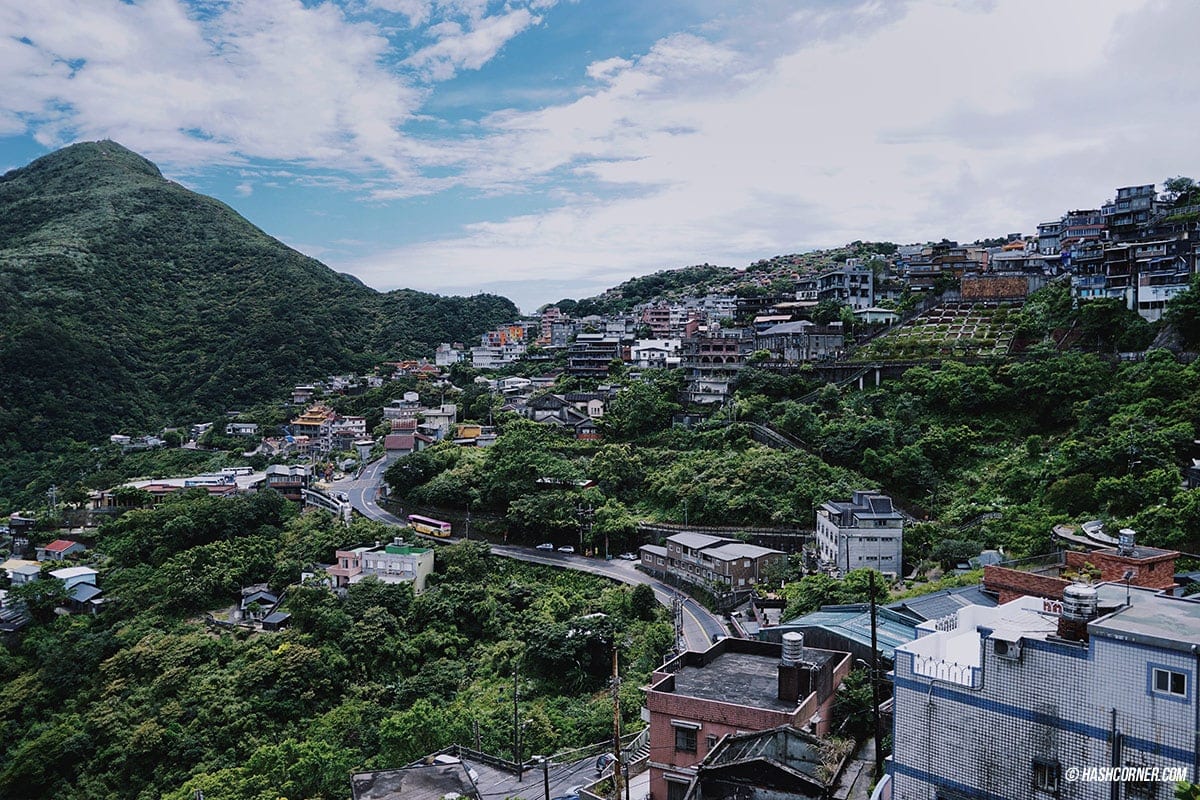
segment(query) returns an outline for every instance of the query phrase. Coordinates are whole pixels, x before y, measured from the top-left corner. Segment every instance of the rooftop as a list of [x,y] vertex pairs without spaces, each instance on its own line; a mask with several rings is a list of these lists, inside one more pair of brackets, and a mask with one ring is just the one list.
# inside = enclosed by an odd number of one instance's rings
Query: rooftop
[[738,542],[740,543],[732,543],[706,549],[704,555],[724,560],[743,558],[758,558],[765,555],[774,554],[783,555],[782,551]]
[[729,543],[733,541],[727,538],[692,532],[683,532],[668,537],[667,542],[676,544],[693,549],[701,549],[725,543]]
[[1129,604],[1089,623],[1088,630],[1091,635],[1137,642],[1151,646],[1188,652],[1195,646],[1200,646],[1200,601],[1167,595],[1154,590],[1135,587],[1128,588],[1121,583],[1106,583],[1097,587],[1101,607],[1123,603],[1128,596]]
[[[682,665],[674,674],[673,694],[738,705],[784,712],[794,712],[799,703],[779,700],[779,671],[780,659],[778,646],[768,647],[762,653],[728,651],[719,652],[705,663],[696,664],[685,658]],[[805,647],[803,661],[822,665],[844,654],[814,648]]]

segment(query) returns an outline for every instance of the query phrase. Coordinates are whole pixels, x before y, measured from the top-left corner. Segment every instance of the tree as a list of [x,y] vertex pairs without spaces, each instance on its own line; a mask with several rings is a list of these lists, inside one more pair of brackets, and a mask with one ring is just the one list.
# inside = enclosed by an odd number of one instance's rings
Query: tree
[[12,600],[25,604],[33,619],[43,623],[53,619],[55,609],[66,602],[69,596],[65,583],[61,579],[43,576],[36,580],[28,582],[11,590]]
[[629,385],[620,391],[598,423],[601,432],[608,438],[627,441],[638,440],[663,430],[671,425],[673,414],[679,411],[679,405],[653,382],[639,381]]

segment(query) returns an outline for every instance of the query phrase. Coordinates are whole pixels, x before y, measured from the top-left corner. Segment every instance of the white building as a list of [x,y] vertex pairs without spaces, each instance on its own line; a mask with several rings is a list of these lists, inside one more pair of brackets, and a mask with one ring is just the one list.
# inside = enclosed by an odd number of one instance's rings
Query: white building
[[816,535],[819,561],[837,575],[842,575],[857,568],[872,568],[896,578],[901,572],[904,517],[894,508],[890,497],[870,491],[855,491],[850,501],[828,501],[816,511]]
[[463,361],[465,356],[464,352],[460,347],[456,347],[450,343],[440,343],[435,351],[435,365],[439,367],[448,367]]
[[680,362],[679,351],[681,347],[681,339],[637,339],[632,346],[630,353],[630,363],[637,367],[645,369],[654,368],[671,368],[679,366]]
[[494,369],[514,362],[520,359],[526,352],[526,345],[522,342],[491,346],[487,345],[475,347],[471,349],[472,366],[478,369]]
[[[895,648],[894,750],[890,775],[892,800],[1011,800],[1015,798],[1095,800],[1114,798],[1171,798],[1173,780],[1197,781],[1197,720],[1200,716],[1195,682],[1200,664],[1200,602],[1114,582],[1097,586],[1069,585],[1061,602],[1023,596],[995,608],[971,606],[918,627],[918,639]],[[1114,782],[1098,771],[1114,767],[1159,769],[1160,773],[1131,773]]]

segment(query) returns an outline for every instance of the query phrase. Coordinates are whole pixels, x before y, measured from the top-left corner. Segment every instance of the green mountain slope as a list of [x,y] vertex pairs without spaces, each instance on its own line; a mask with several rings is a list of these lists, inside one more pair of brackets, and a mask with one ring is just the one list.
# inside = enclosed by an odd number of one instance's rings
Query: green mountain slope
[[165,180],[154,164],[113,142],[75,144],[0,177],[0,444],[8,454],[45,450],[63,438],[92,442],[122,425],[146,426],[274,398],[282,386],[313,375],[368,366],[381,357],[426,354],[440,341],[468,339],[518,313],[508,299],[487,295],[449,298],[403,290],[383,295],[264,234],[222,203]]

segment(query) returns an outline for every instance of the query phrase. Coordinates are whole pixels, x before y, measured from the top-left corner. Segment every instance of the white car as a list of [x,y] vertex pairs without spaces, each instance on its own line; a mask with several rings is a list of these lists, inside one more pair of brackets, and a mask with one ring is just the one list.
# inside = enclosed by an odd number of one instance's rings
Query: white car
[[537,545],[536,548],[537,550],[551,551],[555,549],[552,543],[547,542]]
[[619,555],[618,558],[625,560],[638,560],[639,556],[636,554],[628,552]]
[[557,547],[558,552],[571,554],[575,552],[575,548],[573,546],[567,545],[565,546]]

